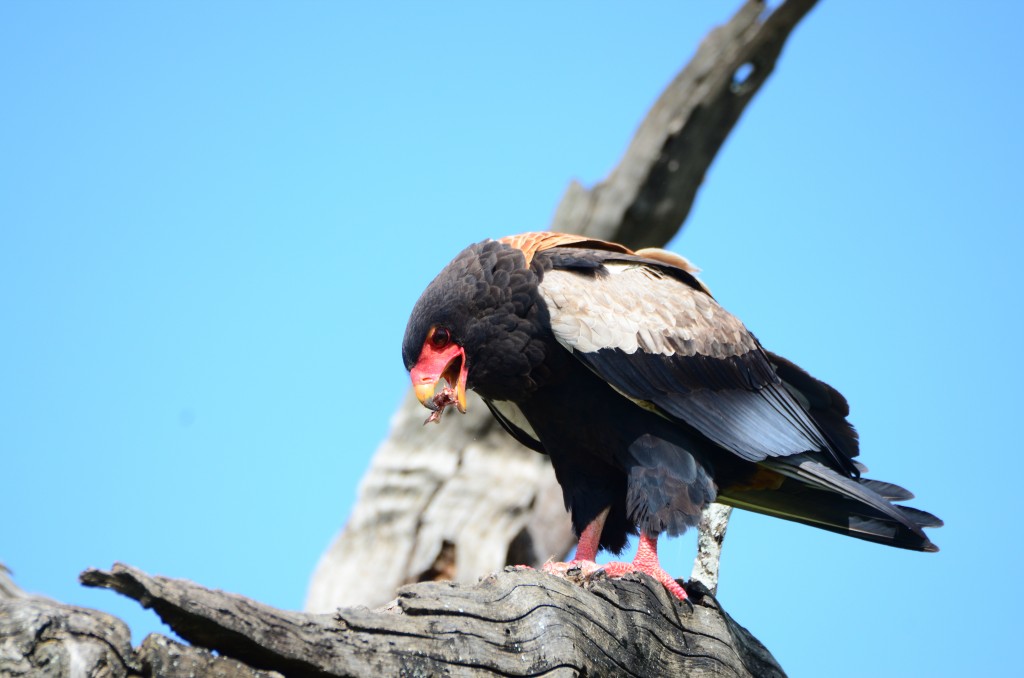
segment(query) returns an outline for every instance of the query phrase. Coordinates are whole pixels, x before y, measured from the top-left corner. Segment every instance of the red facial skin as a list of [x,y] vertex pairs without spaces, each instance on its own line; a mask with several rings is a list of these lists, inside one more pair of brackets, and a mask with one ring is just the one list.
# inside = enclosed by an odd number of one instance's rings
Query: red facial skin
[[[424,406],[433,411],[425,423],[438,422],[446,407],[454,404],[461,413],[466,412],[466,386],[468,371],[466,356],[462,347],[450,340],[450,332],[444,328],[434,328],[428,333],[416,365],[409,371],[416,396]],[[439,391],[435,392],[442,379],[448,383]]]

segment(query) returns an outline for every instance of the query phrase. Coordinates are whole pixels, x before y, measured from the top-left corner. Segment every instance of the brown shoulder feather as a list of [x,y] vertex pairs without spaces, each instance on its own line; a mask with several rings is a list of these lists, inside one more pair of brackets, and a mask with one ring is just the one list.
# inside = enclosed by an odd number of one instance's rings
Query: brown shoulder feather
[[578,235],[550,232],[529,232],[500,238],[498,241],[521,250],[525,254],[527,267],[531,263],[533,256],[538,252],[557,247],[571,246],[576,247],[586,247],[594,249],[605,250],[629,254],[634,253],[628,248],[619,244]]

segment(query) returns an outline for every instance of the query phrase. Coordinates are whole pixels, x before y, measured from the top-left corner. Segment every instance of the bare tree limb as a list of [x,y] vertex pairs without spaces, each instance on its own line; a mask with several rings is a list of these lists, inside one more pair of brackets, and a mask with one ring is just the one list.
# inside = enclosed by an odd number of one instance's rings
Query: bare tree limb
[[446,582],[416,584],[402,588],[397,598],[383,609],[351,608],[325,614],[282,611],[234,594],[209,589],[185,580],[154,576],[118,563],[109,571],[89,570],[80,575],[84,585],[112,589],[154,610],[189,646],[153,633],[133,650],[127,626],[105,613],[30,596],[0,598],[0,676],[130,676],[180,678],[208,675],[223,678],[421,676],[572,676],[576,675],[762,677],[785,675],[766,649],[723,611],[711,593],[698,583],[689,586],[690,603],[681,603],[650,577],[592,578],[577,583],[537,571],[505,570],[469,586]]
[[387,609],[376,611],[360,608],[339,610],[335,615],[280,611],[233,594],[210,590],[187,581],[152,576],[122,564],[108,572],[89,570],[81,576],[86,585],[110,588],[152,607],[192,648],[171,644],[179,658],[196,663],[189,650],[201,647],[204,659],[214,650],[220,660],[238,662],[247,670],[275,671],[287,676],[323,676],[474,675],[782,676],[782,671],[767,651],[721,609],[711,594],[699,586],[691,589],[692,605],[681,604],[650,578],[595,579],[582,588],[568,581],[536,571],[509,571],[493,574],[477,584],[427,583],[405,587]]
[[691,575],[691,581],[698,581],[703,585],[713,594],[717,593],[720,559],[722,547],[732,508],[716,502],[704,507],[698,527],[698,550]]
[[687,66],[670,83],[643,120],[619,164],[606,179],[588,191],[574,183],[566,193],[554,216],[553,229],[619,242],[635,248],[665,245],[680,229],[691,208],[700,184],[721,146],[751,100],[770,75],[791,31],[815,4],[816,0],[789,0],[765,17],[765,3],[749,0],[726,25],[716,28],[706,37]]

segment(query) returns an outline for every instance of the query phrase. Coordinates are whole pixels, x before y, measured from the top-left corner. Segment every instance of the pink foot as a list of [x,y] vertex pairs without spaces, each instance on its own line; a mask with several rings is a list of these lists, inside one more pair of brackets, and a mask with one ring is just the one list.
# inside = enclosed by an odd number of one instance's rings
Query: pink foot
[[688,600],[687,592],[666,571],[656,564],[652,567],[645,564],[618,562],[606,563],[602,568],[609,577],[618,578],[630,573],[641,572],[650,576],[658,581],[671,593],[680,600]]
[[548,561],[542,568],[544,572],[565,578],[572,572],[573,576],[577,575],[576,569],[583,578],[587,578],[601,568],[594,560],[599,548],[600,535],[609,510],[606,508],[588,524],[581,534],[577,545],[576,556],[572,561],[564,562],[556,562]]
[[564,577],[568,575],[571,570],[579,569],[580,574],[584,577],[588,577],[602,568],[594,560],[579,559],[566,562],[554,562],[550,561],[544,564],[542,568],[544,572],[558,576]]
[[620,577],[627,573],[641,572],[652,576],[679,600],[686,601],[688,597],[685,591],[659,564],[657,553],[657,537],[641,533],[638,548],[633,563],[615,562],[600,566],[594,560],[599,549],[600,536],[609,510],[606,508],[588,524],[581,534],[578,544],[575,559],[568,562],[547,562],[542,568],[544,572],[572,580],[588,579],[601,570],[611,577]]
[[657,536],[641,533],[636,555],[632,563],[616,562],[610,563],[604,566],[605,572],[611,577],[619,577],[632,572],[640,572],[650,575],[658,581],[679,600],[686,601],[688,597],[684,589],[660,566],[657,553]]

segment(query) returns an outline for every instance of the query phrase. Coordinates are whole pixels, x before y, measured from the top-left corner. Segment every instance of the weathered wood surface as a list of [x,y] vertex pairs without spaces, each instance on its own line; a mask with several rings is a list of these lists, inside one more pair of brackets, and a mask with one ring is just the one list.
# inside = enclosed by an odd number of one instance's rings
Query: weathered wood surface
[[108,676],[114,678],[130,676],[176,677],[216,676],[220,678],[256,678],[281,674],[256,670],[232,658],[215,656],[210,650],[183,645],[160,635],[150,634],[137,649],[132,647],[129,629],[121,620],[97,610],[64,605],[50,600],[32,597],[0,600],[0,677],[18,678]]
[[698,535],[697,552],[690,579],[699,582],[707,588],[712,594],[716,594],[719,578],[720,559],[724,540],[732,507],[717,503],[713,503],[703,509],[698,527]]
[[[383,605],[403,583],[443,579],[471,582],[509,563],[539,566],[549,559],[564,559],[575,542],[548,459],[519,446],[494,423],[480,400],[470,401],[466,416],[447,415],[439,428],[421,426],[426,413],[411,393],[393,417],[389,438],[378,448],[364,477],[349,521],[324,553],[312,577],[305,606],[308,611],[327,611],[343,605]],[[750,100],[768,78],[790,32],[815,4],[815,0],[787,0],[768,14],[765,3],[748,0],[728,23],[709,33],[688,65],[671,82],[641,124],[623,158],[606,180],[589,190],[572,183],[553,217],[552,228],[621,242],[635,247],[663,245],[678,231],[689,212],[699,186],[714,157]],[[359,575],[368,570],[376,573],[372,582]],[[740,81],[745,64],[753,69]]]
[[65,605],[44,597],[27,594],[16,585],[5,567],[0,563],[0,676],[9,677],[96,675],[124,676],[138,668],[128,628],[121,620],[100,611]]
[[126,625],[105,613],[17,593],[0,601],[0,676],[134,676],[243,678],[269,676],[502,676],[784,676],[766,649],[722,610],[714,598],[700,583],[689,586],[690,603],[680,603],[652,578],[640,575],[613,580],[598,576],[585,581],[572,581],[534,570],[511,569],[493,574],[474,584],[424,583],[403,587],[395,600],[382,609],[348,608],[325,614],[282,611],[235,594],[205,588],[189,581],[151,575],[118,563],[110,571],[88,570],[80,578],[85,585],[115,590],[154,610],[189,646],[153,633],[133,650]]

